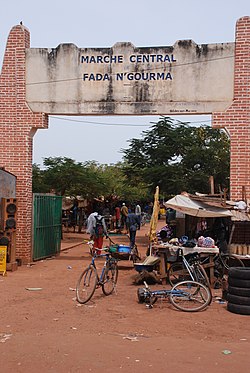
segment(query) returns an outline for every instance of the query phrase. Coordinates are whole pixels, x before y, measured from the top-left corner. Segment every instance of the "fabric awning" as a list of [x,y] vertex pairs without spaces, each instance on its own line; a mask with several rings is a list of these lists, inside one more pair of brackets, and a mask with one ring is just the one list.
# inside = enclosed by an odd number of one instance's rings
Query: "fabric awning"
[[182,195],[176,195],[176,196],[169,200],[164,203],[165,207],[169,208],[168,207],[181,212],[188,215],[199,217],[232,217],[233,215],[231,211],[222,207],[221,208],[212,206],[202,202],[190,199],[188,196]]

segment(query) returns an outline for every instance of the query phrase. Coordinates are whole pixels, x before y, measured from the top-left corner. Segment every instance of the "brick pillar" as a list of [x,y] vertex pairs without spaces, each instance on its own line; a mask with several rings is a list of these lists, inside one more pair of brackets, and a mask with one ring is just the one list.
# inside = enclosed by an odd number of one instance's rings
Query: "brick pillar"
[[31,260],[32,239],[31,224],[32,218],[32,164],[33,136],[38,128],[48,128],[48,116],[41,113],[32,113],[26,103],[25,60],[25,49],[30,47],[30,33],[24,26],[19,25],[12,28],[8,37],[0,79],[0,166],[12,173],[17,177],[16,197],[18,201],[17,228],[16,243],[16,258],[22,258],[25,263]]
[[213,113],[213,127],[222,128],[226,128],[230,136],[231,143],[230,164],[230,198],[236,200],[242,198],[242,187],[245,187],[247,199],[250,199],[250,17],[243,17],[237,21],[236,28],[235,53],[234,80],[234,97],[232,105],[224,112],[218,113]]

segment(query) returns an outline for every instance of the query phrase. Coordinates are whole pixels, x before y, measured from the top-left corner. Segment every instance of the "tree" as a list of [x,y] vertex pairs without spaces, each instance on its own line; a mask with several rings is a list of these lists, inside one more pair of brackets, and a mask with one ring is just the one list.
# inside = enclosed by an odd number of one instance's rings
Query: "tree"
[[151,193],[159,186],[161,193],[169,195],[177,194],[184,190],[193,193],[197,191],[205,193],[209,193],[209,186],[208,181],[210,176],[214,176],[215,184],[216,189],[228,187],[229,179],[229,163],[230,159],[229,148],[229,141],[225,133],[220,130],[211,128],[207,126],[196,127],[178,121],[174,122],[170,117],[163,117],[149,130],[143,132],[143,139],[131,139],[129,149],[123,149],[125,165],[124,171],[131,185],[137,185],[139,181],[145,182],[148,186]]
[[44,171],[40,169],[38,164],[33,164],[32,167],[32,182],[33,192],[36,193],[47,193],[49,192],[48,187],[45,183],[44,180]]
[[[131,186],[126,175],[123,170],[125,165],[122,163],[117,163],[119,164],[107,166],[107,165],[100,166],[103,172],[103,178],[105,181],[106,189],[106,193],[109,193],[110,198],[116,198],[120,200],[125,200],[131,202],[137,200],[141,200],[146,198],[148,189],[146,185],[140,180],[140,183],[135,186]],[[107,198],[108,200],[108,195]]]
[[33,192],[42,193],[49,193],[52,189],[57,195],[80,196],[89,200],[102,196],[107,200],[124,200],[128,201],[141,200],[147,194],[147,188],[142,182],[136,187],[130,187],[126,176],[123,171],[123,164],[119,163],[116,165],[100,165],[95,162],[91,161],[83,163],[79,163],[69,158],[62,157],[49,158],[45,158],[43,164],[44,168],[42,171],[37,164],[33,164]]
[[84,182],[86,178],[86,173],[84,172],[83,163],[77,163],[73,160],[69,158],[65,157],[56,157],[54,158],[50,157],[44,159],[44,165],[46,169],[44,172],[44,180],[49,189],[53,189],[57,195],[77,195],[79,189]]

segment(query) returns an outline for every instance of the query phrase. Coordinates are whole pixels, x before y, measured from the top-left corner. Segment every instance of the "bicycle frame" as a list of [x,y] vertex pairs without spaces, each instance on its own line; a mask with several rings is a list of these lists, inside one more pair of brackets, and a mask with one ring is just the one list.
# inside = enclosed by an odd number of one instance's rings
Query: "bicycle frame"
[[151,290],[145,281],[144,284],[146,288],[138,289],[137,292],[139,303],[145,302],[148,308],[152,308],[154,303],[156,302],[158,298],[164,299],[165,298],[169,298],[171,304],[176,308],[182,311],[190,312],[194,312],[202,310],[209,306],[211,302],[212,296],[210,290],[202,284],[196,281],[184,281],[177,284],[171,289]]
[[187,260],[186,259],[184,255],[182,253],[182,260],[186,269],[187,269],[192,280],[195,281],[195,279],[193,275],[193,272],[191,266]]
[[105,270],[108,262],[110,262],[112,260],[117,261],[111,257],[110,253],[105,253],[107,254],[98,254],[100,255],[94,254],[94,256],[92,258],[91,262],[89,266],[92,265],[94,266],[96,270],[97,270],[95,262],[95,259],[98,257],[105,257],[105,262],[104,262],[100,276],[99,275],[97,271],[97,273],[98,281],[98,285],[104,284],[103,283],[103,279]]
[[173,289],[152,290],[151,290],[148,285],[144,280],[145,290],[144,288],[146,296],[147,294],[151,297],[154,297],[167,298],[171,295],[169,294],[173,294],[181,297],[182,296],[186,296],[187,294],[187,292],[182,291],[178,290],[171,288]]
[[195,264],[199,262],[200,261],[195,258],[192,259],[193,263],[191,265],[189,262],[185,257],[183,253],[183,250],[180,248],[178,251],[177,256],[180,256],[182,259],[182,261],[192,280],[193,281],[197,281],[196,270]]

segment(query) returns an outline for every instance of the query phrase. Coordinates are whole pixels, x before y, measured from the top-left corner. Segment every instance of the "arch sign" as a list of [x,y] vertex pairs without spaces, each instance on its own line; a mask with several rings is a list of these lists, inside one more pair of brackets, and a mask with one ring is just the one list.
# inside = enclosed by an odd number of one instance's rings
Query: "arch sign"
[[18,201],[16,240],[16,254],[23,262],[32,260],[32,166],[33,138],[38,128],[48,128],[50,114],[73,115],[153,115],[212,114],[212,126],[219,128],[226,128],[231,140],[230,181],[230,198],[241,199],[243,186],[246,198],[250,199],[250,97],[249,93],[250,81],[250,17],[246,16],[239,19],[236,24],[235,42],[197,45],[191,40],[176,41],[173,46],[151,47],[137,47],[129,43],[116,43],[112,48],[79,48],[73,44],[60,44],[56,49],[30,48],[30,34],[28,29],[22,25],[14,26],[9,33],[0,78],[0,167],[16,176],[16,197]]
[[78,48],[73,44],[62,44],[54,49],[45,49],[29,48],[26,53],[26,91],[27,103],[33,112],[43,112],[51,114],[96,115],[109,115],[113,114],[122,115],[207,114],[216,111],[224,111],[233,101],[234,62],[235,44],[229,43],[196,45],[192,40],[176,41],[175,46],[142,48],[135,47],[130,43],[117,43],[111,48]]

